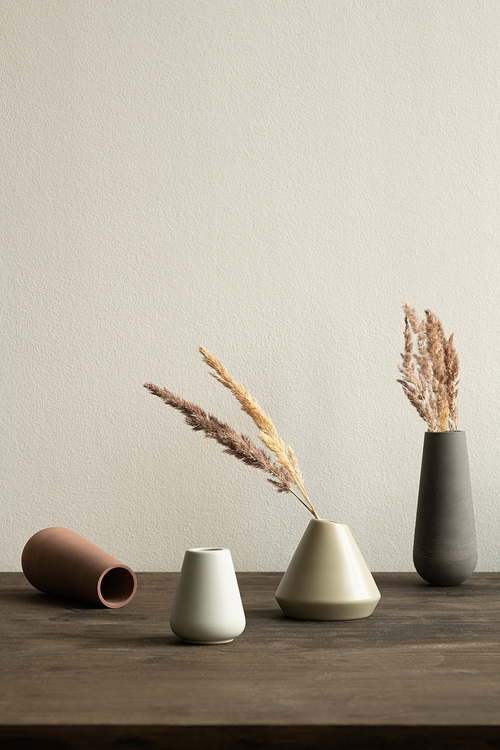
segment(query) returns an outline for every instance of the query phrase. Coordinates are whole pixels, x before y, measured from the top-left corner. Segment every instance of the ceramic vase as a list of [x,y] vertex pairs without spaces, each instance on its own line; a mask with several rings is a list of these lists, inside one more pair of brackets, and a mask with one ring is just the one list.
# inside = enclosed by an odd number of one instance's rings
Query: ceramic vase
[[476,538],[466,436],[465,432],[426,432],[424,439],[414,539],[413,557],[416,570],[422,578],[431,584],[441,586],[453,586],[462,583],[473,573],[477,559]]
[[194,548],[186,551],[170,617],[170,626],[175,635],[187,642],[198,644],[220,644],[230,642],[244,631],[246,621],[230,550],[222,548]]
[[326,520],[311,519],[276,592],[276,599],[284,614],[293,618],[315,620],[348,620],[365,618],[371,615],[380,598],[380,593],[361,553],[347,525]]
[[127,566],[77,533],[69,529],[60,527],[42,529],[29,539],[23,550],[21,562],[23,571],[29,582],[36,588],[44,593],[88,602],[110,608],[119,608],[129,603],[135,594],[137,586],[136,574]]

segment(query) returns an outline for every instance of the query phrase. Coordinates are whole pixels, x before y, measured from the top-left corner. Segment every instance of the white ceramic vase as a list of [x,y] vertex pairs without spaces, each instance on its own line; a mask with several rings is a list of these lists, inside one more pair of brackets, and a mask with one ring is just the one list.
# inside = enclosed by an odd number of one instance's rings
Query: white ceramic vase
[[195,548],[186,550],[171,614],[170,626],[175,635],[187,642],[199,644],[220,644],[230,642],[244,631],[246,621],[230,550],[222,548]]
[[315,620],[346,620],[366,618],[371,615],[381,597],[372,575],[347,525],[325,520],[311,519],[305,532],[276,591],[276,600],[285,614],[293,618]]

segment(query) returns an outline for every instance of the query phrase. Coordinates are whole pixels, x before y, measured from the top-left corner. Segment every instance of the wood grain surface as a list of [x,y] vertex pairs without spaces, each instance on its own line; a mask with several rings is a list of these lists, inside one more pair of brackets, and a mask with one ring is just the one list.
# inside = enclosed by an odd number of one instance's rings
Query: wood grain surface
[[0,578],[0,747],[5,748],[207,748],[385,748],[500,748],[500,573],[477,574],[459,587],[432,588],[413,573],[374,574],[383,597],[371,618],[346,622],[315,622],[294,620],[284,617],[273,598],[281,573],[239,573],[238,578],[247,620],[245,632],[230,644],[209,647],[184,644],[171,633],[168,620],[178,578],[176,573],[139,573],[137,594],[130,604],[114,611],[41,594],[31,587],[21,573],[1,573]]

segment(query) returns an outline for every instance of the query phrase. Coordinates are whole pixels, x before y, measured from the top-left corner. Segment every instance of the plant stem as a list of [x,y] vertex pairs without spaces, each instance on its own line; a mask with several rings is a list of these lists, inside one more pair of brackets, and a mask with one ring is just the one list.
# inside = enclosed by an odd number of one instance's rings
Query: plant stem
[[[319,520],[317,515],[311,503],[304,490],[299,487],[307,500],[307,504],[291,487],[287,490],[296,497],[299,501],[315,518]],[[280,476],[274,472],[271,472],[279,479],[281,480]]]
[[305,498],[308,504],[307,506],[310,511],[315,518],[319,520],[319,518],[306,492],[302,482],[300,479],[297,479],[297,485]]

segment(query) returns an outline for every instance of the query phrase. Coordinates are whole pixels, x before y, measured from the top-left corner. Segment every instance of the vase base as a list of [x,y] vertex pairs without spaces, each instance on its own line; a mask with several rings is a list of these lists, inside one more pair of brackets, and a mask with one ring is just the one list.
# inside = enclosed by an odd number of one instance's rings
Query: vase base
[[473,573],[468,573],[454,576],[452,575],[445,576],[435,575],[424,573],[417,569],[417,572],[422,579],[428,584],[435,587],[455,587],[465,582]]
[[206,641],[194,640],[183,638],[181,638],[184,642],[196,645],[217,645],[229,643],[233,642],[234,638],[229,639],[225,640],[214,640]]
[[414,550],[414,555],[413,559],[416,571],[422,579],[431,585],[441,587],[451,587],[459,585],[467,580],[473,573],[476,565],[477,555],[475,545],[469,550],[465,549],[469,554],[460,558],[455,554],[446,558],[435,556],[418,554],[418,550]]
[[298,619],[322,621],[343,621],[367,618],[372,614],[380,598],[358,601],[335,603],[309,602],[292,601],[276,596],[277,601],[284,614],[294,619]]

